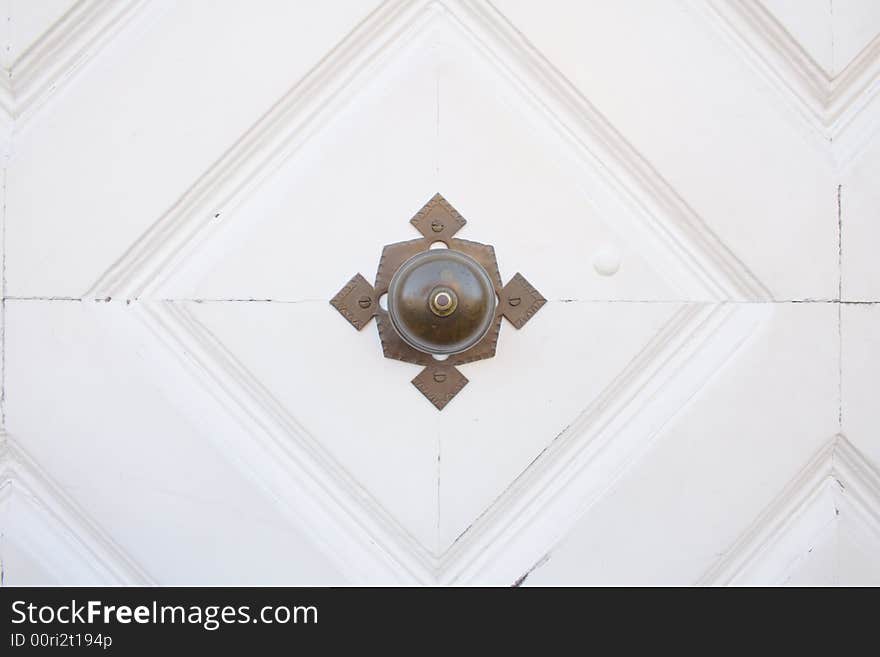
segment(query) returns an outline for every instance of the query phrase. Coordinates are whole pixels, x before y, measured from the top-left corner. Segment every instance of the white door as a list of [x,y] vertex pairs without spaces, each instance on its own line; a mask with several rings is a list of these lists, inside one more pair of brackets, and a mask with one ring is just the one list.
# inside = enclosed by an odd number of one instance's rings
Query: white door
[[[160,583],[165,584],[879,584],[880,568],[880,6],[876,0],[559,0],[227,1],[16,0],[5,5],[2,98],[4,136],[3,423],[0,554],[4,584]],[[356,271],[373,280],[383,245],[420,237],[408,220],[438,192],[468,221],[457,237],[494,245],[504,282],[520,271],[548,301],[520,331],[504,320],[495,357],[461,366],[469,384],[440,412],[410,382],[418,367],[383,357],[375,322],[356,332],[328,302]]]

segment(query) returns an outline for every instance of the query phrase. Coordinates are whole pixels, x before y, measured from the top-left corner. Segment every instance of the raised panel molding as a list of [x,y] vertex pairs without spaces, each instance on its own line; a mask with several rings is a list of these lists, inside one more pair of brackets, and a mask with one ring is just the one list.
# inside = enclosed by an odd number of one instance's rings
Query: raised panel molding
[[0,76],[0,113],[7,124],[15,123],[16,130],[20,132],[50,96],[69,80],[128,25],[137,17],[146,15],[148,6],[151,12],[162,8],[162,2],[149,3],[145,0],[79,0],[45,32],[26,48]]
[[218,415],[237,421],[253,439],[252,444],[223,444],[221,431],[214,433],[229,456],[298,522],[306,524],[346,574],[356,582],[444,584],[488,583],[510,584],[545,553],[648,447],[661,429],[737,351],[771,311],[768,305],[698,304],[683,307],[603,393],[586,408],[497,500],[445,551],[437,555],[420,544],[355,481],[244,366],[186,308],[186,302],[164,301],[132,304],[132,310],[166,350],[216,401]]
[[[224,444],[221,431],[214,434],[226,453],[297,522],[304,524],[353,581],[380,583],[512,583],[545,554],[591,504],[648,448],[662,426],[683,407],[742,345],[769,314],[770,306],[720,303],[732,299],[769,300],[770,292],[712,233],[687,204],[623,138],[491,5],[461,1],[425,2],[416,0],[385,3],[361,24],[193,184],[186,193],[82,295],[84,299],[112,299],[129,302],[133,313],[170,358],[214,398],[219,416],[235,420],[253,439],[247,444]],[[593,401],[555,439],[446,550],[433,550],[418,541],[305,429],[297,419],[187,307],[191,300],[168,298],[169,282],[211,248],[220,213],[226,216],[252,194],[369,83],[381,68],[399,59],[407,46],[429,43],[440,32],[458,46],[451,50],[485,64],[533,124],[565,153],[565,166],[590,184],[591,201],[617,221],[644,257],[663,273],[683,299],[702,301],[683,306]]]
[[867,554],[877,554],[880,549],[880,473],[842,434],[832,438],[811,460],[800,473],[726,552],[725,556],[699,579],[699,585],[713,585],[785,584],[815,547],[828,540],[839,540],[840,535],[864,547]]
[[689,3],[694,12],[704,17],[768,84],[786,107],[788,115],[796,116],[807,128],[819,150],[827,155],[831,164],[841,169],[846,167],[873,136],[878,128],[878,92],[880,88],[880,35],[875,36],[867,46],[836,75],[829,75],[804,49],[775,17],[757,0],[694,0]]
[[100,528],[94,523],[58,485],[53,482],[10,436],[0,433],[0,516],[3,520],[0,535],[0,560],[7,579],[16,576],[9,570],[15,566],[5,561],[5,547],[11,544],[35,561],[58,582],[68,585],[145,585],[153,583],[148,574],[136,563]]
[[[511,583],[542,557],[579,517],[649,445],[661,427],[685,405],[749,337],[770,312],[769,306],[717,303],[732,299],[770,299],[770,292],[713,234],[686,203],[573,86],[490,5],[463,1],[427,2],[408,0],[384,3],[265,115],[81,296],[86,299],[129,300],[134,314],[172,358],[214,398],[223,417],[231,417],[253,437],[251,444],[220,444],[237,464],[297,521],[304,524],[353,581],[380,583]],[[440,32],[467,50],[452,49],[486,64],[523,113],[566,154],[565,166],[590,183],[591,200],[617,221],[640,250],[684,298],[704,301],[683,307],[556,439],[447,549],[435,551],[420,543],[349,474],[276,398],[187,308],[188,300],[167,298],[168,283],[210,249],[220,214],[226,216],[252,194],[370,82],[378,70],[401,57],[405,47],[429,42]]]
[[[388,0],[363,21],[194,180],[177,200],[113,262],[71,303],[123,304],[130,309],[121,339],[144,350],[150,376],[179,375],[187,394],[180,402],[193,416],[210,411],[206,436],[356,584],[454,585],[519,583],[650,448],[658,436],[743,349],[774,311],[768,287],[717,237],[688,202],[542,54],[491,3],[474,0]],[[241,207],[265,190],[278,172],[373,85],[381,72],[393,66],[417,66],[408,54],[438,50],[435,40],[454,47],[430,61],[440,69],[444,58],[459,57],[491,71],[493,85],[558,156],[560,168],[577,180],[599,216],[614,218],[614,228],[677,296],[647,302],[676,304],[671,317],[593,399],[583,399],[583,407],[511,483],[450,543],[422,541],[320,440],[232,345],[224,342],[197,311],[211,303],[311,303],[314,299],[195,298],[179,292],[180,283],[208,275],[231,243],[253,228]],[[834,76],[826,71],[759,0],[687,0],[687,9],[723,38],[769,89],[768,94],[836,172],[851,166],[880,129],[880,34]],[[816,547],[839,557],[843,539],[867,554],[880,554],[880,471],[840,433],[829,441],[697,582],[701,586],[783,584],[796,580]],[[153,580],[0,428],[0,574],[4,566],[4,544],[24,551],[63,584],[153,584]],[[12,136],[28,129],[53,95],[120,33],[168,7],[162,0],[79,0],[0,75],[0,124]],[[238,235],[225,232],[232,221],[243,224]],[[837,429],[831,424],[814,435],[819,439]],[[547,305],[591,300],[556,298]],[[340,262],[340,285],[350,271]],[[646,299],[614,299],[623,304]]]
[[765,300],[772,297],[767,287],[732,254],[667,182],[633,149],[605,118],[490,5],[462,0],[440,2],[407,0],[385,3],[352,32],[309,75],[294,87],[178,199],[176,203],[81,295],[85,298],[118,298],[129,299],[161,297],[163,285],[218,229],[214,219],[238,206],[367,84],[378,69],[394,59],[406,44],[427,37],[432,29],[452,29],[473,48],[473,54],[493,67],[501,83],[515,90],[520,108],[545,129],[553,132],[579,174],[592,178],[590,191],[599,210],[616,218],[632,240],[644,245],[642,251],[655,260],[656,267],[680,292],[682,299],[712,301],[734,299]]

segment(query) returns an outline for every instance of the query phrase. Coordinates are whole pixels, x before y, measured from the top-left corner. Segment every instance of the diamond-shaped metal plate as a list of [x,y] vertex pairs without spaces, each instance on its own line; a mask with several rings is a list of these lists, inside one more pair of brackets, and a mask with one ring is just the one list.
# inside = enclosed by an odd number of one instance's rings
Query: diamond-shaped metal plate
[[436,363],[428,366],[411,381],[438,410],[442,410],[455,395],[468,383],[468,380],[456,367],[444,364]]
[[410,221],[425,238],[431,241],[442,241],[447,242],[466,224],[465,220],[438,192]]
[[503,289],[500,296],[501,306],[501,311],[504,315],[518,330],[547,302],[545,298],[518,272]]
[[378,302],[373,287],[359,272],[331,299],[330,303],[358,330],[362,329],[375,313],[378,306]]

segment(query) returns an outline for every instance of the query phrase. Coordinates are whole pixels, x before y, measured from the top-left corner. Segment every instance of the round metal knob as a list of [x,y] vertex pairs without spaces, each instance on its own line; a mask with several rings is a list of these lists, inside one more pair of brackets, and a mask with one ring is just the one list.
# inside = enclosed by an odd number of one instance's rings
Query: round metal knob
[[476,260],[465,254],[451,249],[434,249],[415,255],[404,263],[393,276],[388,289],[387,306],[392,325],[403,340],[416,349],[429,354],[448,355],[459,353],[473,346],[483,338],[491,327],[495,313],[496,299],[492,281],[485,269]]

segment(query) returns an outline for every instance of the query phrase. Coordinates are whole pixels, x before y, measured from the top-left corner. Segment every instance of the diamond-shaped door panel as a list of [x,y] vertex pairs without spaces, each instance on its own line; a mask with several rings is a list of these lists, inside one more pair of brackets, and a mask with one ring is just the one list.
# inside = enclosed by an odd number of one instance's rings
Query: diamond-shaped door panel
[[[610,384],[640,349],[651,340],[680,308],[674,304],[549,304],[521,331],[511,331],[505,346],[493,358],[460,367],[464,381],[471,380],[439,414],[432,404],[448,402],[448,393],[460,390],[464,382],[451,372],[445,381],[426,383],[427,374],[409,364],[383,358],[372,326],[356,333],[326,302],[300,304],[190,303],[189,310],[262,385],[275,403],[370,491],[377,501],[426,545],[449,544],[539,452],[549,445]],[[280,349],[286,340],[315,345],[331,339],[341,349]],[[437,457],[438,439],[440,444],[441,535],[436,536]],[[387,409],[380,422],[367,422],[377,409]],[[592,339],[584,340],[583,326],[594,326]],[[522,366],[522,377],[511,375],[512,363]],[[438,365],[425,354],[422,369]],[[414,385],[432,400],[422,400]]]
[[[527,468],[536,455],[570,432],[570,427],[627,367],[635,355],[655,338],[682,307],[676,304],[570,304],[548,304],[514,340],[507,341],[494,358],[480,362],[477,366],[461,368],[472,382],[441,414],[442,437],[441,482],[455,482],[441,488],[441,541],[444,546],[451,544],[481,512],[490,506],[500,487],[505,487]],[[493,395],[480,395],[477,386],[492,385]],[[512,363],[524,370],[523,378],[511,376]],[[589,337],[584,334],[585,326],[590,326]]]
[[227,207],[218,207],[210,214],[210,242],[193,254],[160,289],[161,298],[250,299],[293,300],[327,298],[327,291],[340,289],[339,262],[345,262],[353,273],[360,270],[373,284],[378,252],[391,241],[421,238],[407,222],[436,190],[436,157],[430,148],[419,146],[436,140],[436,83],[424,75],[430,63],[427,53],[416,52],[406,59],[394,61],[371,77],[367,88],[347,105],[329,112],[322,129],[301,144],[249,194]]
[[340,113],[261,184],[258,190],[230,208],[220,208],[220,216],[212,222],[214,248],[198,251],[161,289],[162,298],[319,299],[339,290],[339,262],[373,280],[377,252],[386,244],[418,238],[417,228],[405,225],[435,192],[441,191],[470,223],[459,228],[451,240],[489,243],[502,258],[501,267],[506,282],[520,267],[547,299],[682,299],[694,286],[680,276],[672,281],[666,253],[637,230],[640,222],[603,187],[595,168],[564,160],[566,142],[543,133],[545,129],[508,98],[514,92],[453,32],[442,25],[439,31],[444,40],[443,116],[437,133],[436,53],[414,48],[406,62],[395,61],[370,82],[370,91]]
[[[573,118],[550,115],[549,104],[535,105],[509,77],[509,70],[484,53],[443,10],[425,18],[425,33],[416,31],[347,89],[344,106],[324,108],[312,130],[231,203],[212,214],[200,238],[152,291],[161,299],[216,300],[190,304],[189,311],[246,374],[240,378],[206,367],[245,403],[267,409],[290,434],[285,439],[310,455],[309,468],[329,473],[335,503],[378,528],[365,550],[384,550],[395,563],[419,563],[428,578],[451,571],[449,545],[467,546],[494,534],[467,528],[507,522],[506,501],[513,495],[532,496],[530,487],[514,486],[555,445],[589,439],[592,419],[609,425],[625,405],[633,415],[646,388],[635,386],[639,372],[650,378],[665,367],[665,347],[673,336],[698,324],[670,299],[709,298],[716,292],[704,270],[712,258],[700,253],[700,267],[685,267],[691,245],[674,237],[675,250],[652,232],[666,217],[642,217],[621,188],[639,181],[607,180],[607,168],[620,163]],[[452,247],[471,248],[492,277],[504,317],[527,328],[513,331],[500,314],[468,358],[451,356],[445,367],[394,338],[395,333],[372,304],[389,283],[394,263],[404,261],[423,239],[418,231],[447,236]],[[469,223],[459,226],[454,213],[435,208],[413,227],[407,223],[439,189]],[[516,73],[547,99],[540,77],[513,63]],[[331,306],[327,303],[355,271],[363,276]],[[440,414],[413,389],[414,384],[436,404],[447,404],[450,393],[461,390]],[[486,31],[486,42],[516,58],[524,52],[492,42],[493,31]],[[384,256],[387,266],[373,279],[384,245],[402,243]],[[474,241],[492,243],[499,267],[491,270],[488,251]],[[570,139],[557,129],[562,119],[579,139]],[[278,465],[273,452],[254,468]],[[364,323],[375,314],[381,336]]]
[[[390,515],[422,545],[430,549],[435,544],[437,519],[436,438],[429,427],[437,409],[424,401],[410,383],[419,368],[382,357],[374,329],[355,332],[325,301],[318,303],[277,304],[273,303],[190,303],[185,309],[221,344],[261,386],[256,396],[260,405],[274,405],[299,440],[325,451],[340,477],[361,490],[360,495],[370,497],[377,508]],[[381,422],[375,420],[377,409],[394,408],[394,413],[383,413]],[[291,340],[302,348],[280,348]],[[342,348],[329,349],[329,339]],[[418,427],[428,432],[420,438]],[[396,464],[392,474],[388,463]]]

